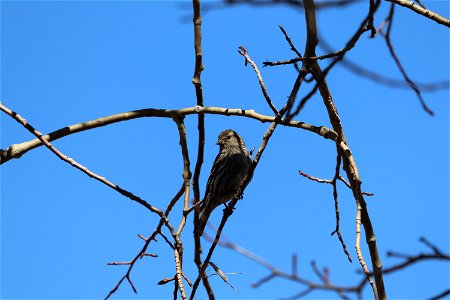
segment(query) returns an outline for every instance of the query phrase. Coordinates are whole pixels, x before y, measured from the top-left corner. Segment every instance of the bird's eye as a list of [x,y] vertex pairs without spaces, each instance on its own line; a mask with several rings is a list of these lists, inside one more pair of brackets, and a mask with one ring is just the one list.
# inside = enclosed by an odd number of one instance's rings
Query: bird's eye
[[232,136],[230,135],[228,136],[227,137],[228,140],[231,139]]

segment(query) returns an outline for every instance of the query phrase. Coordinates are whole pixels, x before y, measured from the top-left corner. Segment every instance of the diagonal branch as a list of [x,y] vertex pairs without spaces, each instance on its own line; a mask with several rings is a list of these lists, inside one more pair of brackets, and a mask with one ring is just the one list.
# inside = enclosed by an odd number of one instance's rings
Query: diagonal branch
[[[406,88],[410,88],[409,84],[402,80],[385,76],[384,74],[380,74],[373,71],[365,68],[353,62],[348,59],[344,58],[341,62],[341,66],[345,67],[350,71],[358,75],[366,78],[376,83],[387,86],[391,88],[400,88],[404,89]],[[442,81],[426,83],[416,83],[420,90],[424,92],[431,92],[442,89],[449,89],[449,80],[444,80]],[[319,46],[326,52],[333,52],[334,50],[327,42],[323,36],[319,36],[320,44]],[[383,23],[383,27],[386,23],[386,19]]]
[[165,220],[167,226],[173,231],[173,229],[169,223],[167,218],[163,212],[159,209],[153,206],[144,200],[128,191],[122,188],[103,177],[91,171],[86,167],[80,164],[71,158],[67,156],[61,152],[51,144],[48,140],[44,138],[43,134],[37,130],[23,118],[18,114],[0,103],[0,109],[7,114],[24,127],[31,133],[36,136],[39,141],[44,145],[60,159],[78,169],[84,173],[88,176],[104,184],[118,192],[123,195],[147,208],[149,210]]
[[[164,224],[164,220],[161,218],[159,223],[154,231],[149,238],[142,238],[145,242],[142,248],[138,253],[131,261],[126,263],[126,265],[129,265],[127,271],[123,276],[111,290],[105,298],[105,300],[109,299],[118,289],[124,280],[126,279],[131,283],[130,276],[131,272],[134,266],[138,259],[141,259],[144,255],[151,241],[155,240],[157,235],[162,233],[162,227]],[[177,193],[168,205],[165,211],[165,215],[168,216],[173,207],[179,199],[180,199],[184,192],[184,182]],[[170,242],[166,240],[166,241],[172,249],[174,247]],[[108,265],[119,265],[112,263],[108,263]],[[134,291],[136,291],[132,285]]]
[[302,56],[301,54],[296,48],[292,42],[290,38],[284,28],[280,25],[278,25],[284,36],[286,40],[291,48],[292,51],[300,58],[302,58]]
[[[60,159],[78,169],[90,177],[95,179],[101,182],[125,196],[136,202],[137,202],[156,214],[160,217],[160,224],[152,236],[154,236],[148,239],[141,252],[130,262],[130,266],[127,272],[117,284],[109,293],[106,298],[109,298],[119,287],[126,278],[135,293],[137,292],[130,277],[131,270],[136,260],[144,254],[147,247],[151,240],[153,240],[155,235],[160,232],[163,224],[167,227],[173,236],[176,237],[174,229],[170,224],[166,213],[164,213],[159,209],[151,205],[144,200],[135,195],[130,192],[123,189],[104,178],[91,171],[86,167],[80,164],[71,158],[62,153],[49,142],[43,138],[43,134],[38,131],[22,117],[2,104],[0,102],[0,110],[1,110],[10,116],[38,138],[44,145]],[[170,204],[167,211],[170,211]]]
[[[331,124],[338,135],[337,146],[343,150],[343,158],[344,162],[343,167],[347,174],[357,206],[356,225],[356,240],[355,247],[360,264],[371,284],[375,299],[386,299],[383,279],[381,267],[382,267],[381,260],[378,254],[375,236],[364,198],[361,191],[361,181],[357,167],[351,152],[348,148],[343,129],[338,113],[325,80],[326,72],[322,71],[317,61],[313,61],[310,66],[310,70],[316,81],[321,95],[328,113]],[[315,15],[315,8],[313,0],[304,0],[307,29],[307,41],[310,46],[305,49],[305,56],[314,56],[317,43],[317,33]],[[361,237],[360,226],[362,222],[364,226],[366,239],[369,248],[375,280],[375,285],[371,278],[370,273],[364,260],[360,246],[360,235]],[[356,42],[362,32],[360,29],[353,39]],[[376,9],[377,5],[376,3],[373,9]]]
[[430,115],[434,115],[434,113],[427,105],[421,94],[420,90],[418,87],[409,77],[401,63],[395,51],[390,38],[390,35],[393,21],[395,4],[392,3],[387,20],[388,22],[388,26],[387,30],[385,34],[380,31],[385,40],[392,58],[393,58],[399,70],[407,83],[415,93],[419,100],[424,110]]
[[443,17],[438,14],[431,11],[421,6],[419,1],[419,5],[417,5],[413,2],[405,0],[385,0],[387,1],[407,8],[436,22],[440,24],[450,28],[450,20]]
[[275,106],[273,105],[272,101],[269,96],[262,77],[260,72],[257,66],[253,60],[252,60],[248,54],[247,50],[242,46],[240,46],[238,52],[239,54],[245,57],[246,61],[245,60],[245,64],[250,63],[254,70],[256,74],[263,94],[265,99],[269,106],[271,108],[275,115],[278,115],[279,113]]

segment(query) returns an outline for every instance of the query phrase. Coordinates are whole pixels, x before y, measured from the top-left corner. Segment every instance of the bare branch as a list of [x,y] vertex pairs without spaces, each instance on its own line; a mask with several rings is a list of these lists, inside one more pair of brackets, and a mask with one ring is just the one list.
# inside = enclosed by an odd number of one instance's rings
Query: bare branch
[[[340,214],[338,198],[337,184],[337,180],[340,176],[340,169],[342,157],[342,150],[339,148],[337,148],[337,154],[335,171],[335,175],[332,180],[331,183],[333,187],[333,195],[335,206],[335,211],[336,225],[335,230],[330,234],[333,235],[336,233],[341,244],[344,252],[346,254],[349,261],[352,262],[352,259],[350,254],[348,251],[340,230]],[[338,147],[337,143],[336,146]]]
[[[174,228],[171,226],[167,217],[162,211],[147,203],[146,201],[123,189],[109,181],[107,179],[96,174],[74,160],[65,155],[56,148],[49,142],[43,138],[43,134],[38,131],[23,118],[0,103],[0,109],[11,117],[23,126],[34,135],[51,151],[59,158],[65,162],[80,170],[88,176],[101,182],[132,200],[137,202],[156,214],[160,217],[160,225],[157,227],[159,232],[164,224],[169,229],[173,236],[175,236]],[[130,266],[127,272],[117,284],[109,293],[106,298],[107,299],[117,290],[125,278],[127,280],[135,293],[137,292],[130,278],[130,272],[136,260],[142,257],[148,245],[153,238],[149,238],[146,242],[141,252],[136,256],[134,260],[127,263],[121,263],[111,264],[114,265],[125,264]],[[156,235],[157,231],[153,233]]]
[[[204,68],[203,64],[202,35],[202,21],[200,0],[192,0],[193,12],[194,39],[195,59],[195,66],[194,75],[192,81],[195,86],[197,102],[197,106],[202,107],[204,106],[201,78],[201,73]],[[204,114],[198,114],[197,118],[198,122],[197,126],[199,135],[198,138],[198,146],[197,157],[192,184],[194,195],[194,206],[200,203],[200,197],[199,178],[200,178],[204,155],[205,135]],[[201,253],[201,242],[199,237],[194,237],[195,244],[194,257],[194,261],[200,271],[202,264],[200,253]],[[208,295],[209,299],[214,299],[214,295],[212,287],[210,286],[208,278],[206,276],[203,280],[203,284]],[[195,210],[193,222],[195,228],[198,223],[198,212]]]
[[[356,240],[355,247],[360,264],[371,284],[375,299],[386,299],[386,295],[384,285],[381,266],[381,261],[376,244],[376,239],[364,199],[364,197],[361,192],[361,181],[356,164],[350,150],[344,148],[347,148],[347,144],[340,119],[325,79],[326,71],[322,71],[317,61],[311,61],[310,70],[316,81],[321,95],[328,113],[331,124],[338,135],[338,152],[340,147],[344,154],[344,163],[343,167],[346,172],[349,179],[357,206],[356,225]],[[311,46],[305,49],[305,56],[314,56],[318,39],[315,18],[315,9],[313,0],[304,0],[307,29],[307,42]],[[360,229],[361,222],[363,223],[366,235],[366,241],[368,245],[372,262],[372,266],[374,270],[375,284],[373,283],[367,266],[364,260],[360,246],[360,238],[361,234]],[[367,29],[363,25],[357,32],[349,43],[354,45],[362,33]],[[377,8],[379,3],[375,3],[374,12]],[[370,12],[364,23],[369,19],[371,12]]]
[[374,14],[376,10],[375,7],[375,2],[374,0],[370,0],[369,3],[370,7],[369,5],[368,23],[368,27],[371,31],[371,37],[374,38],[377,32],[377,31],[374,26]]
[[443,254],[437,246],[433,244],[424,237],[422,237],[418,240],[421,242],[425,245],[432,250],[433,250],[434,253],[438,255],[443,255]]
[[[306,178],[316,182],[321,183],[332,184],[332,180],[328,179],[323,179],[315,177],[300,170],[299,169],[299,174]],[[338,179],[342,181],[347,187],[351,189],[351,188],[350,184],[346,181],[347,180],[340,175]],[[366,192],[361,192],[365,195],[369,196],[373,196],[375,195],[374,193]]]
[[[316,282],[302,277],[296,274],[296,269],[294,265],[291,266],[292,272],[288,273],[281,270],[271,264],[256,254],[228,240],[222,238],[218,243],[219,246],[229,249],[245,257],[263,267],[267,269],[270,273],[251,285],[256,288],[276,278],[280,278],[297,283],[306,287],[306,289],[286,299],[297,299],[306,295],[316,290],[335,292],[343,299],[350,299],[349,294],[354,293],[361,299],[363,289],[368,281],[366,275],[359,272],[362,276],[361,281],[354,285],[336,285],[331,282],[329,270],[325,268],[321,272],[314,261],[311,262],[312,271],[317,275],[321,282]],[[419,262],[434,260],[443,261],[450,261],[450,256],[444,253],[433,245],[438,250],[431,253],[420,253],[415,256],[403,254],[400,256],[406,260],[402,262],[384,269],[384,274],[391,274],[403,269],[410,267]],[[431,299],[441,299],[438,297],[447,295],[447,290]],[[204,236],[207,240],[212,241],[211,237],[205,234]],[[388,252],[388,256],[393,256],[392,252]],[[297,263],[293,259],[292,264]]]
[[428,18],[440,24],[450,28],[450,20],[443,17],[438,14],[431,11],[427,9],[420,5],[420,1],[418,6],[414,2],[405,0],[385,0],[387,1],[410,9],[415,12]]
[[[339,174],[339,178],[338,179],[342,181],[347,187],[351,189],[351,187],[350,183],[346,182],[348,181],[340,175]],[[362,194],[368,196],[373,196],[376,194],[369,192],[364,192],[363,190]]]
[[299,52],[293,44],[290,38],[284,28],[280,25],[278,25],[280,29],[284,35],[286,40],[291,48],[291,49],[300,59],[302,56],[300,52]]
[[[284,279],[306,286],[307,290],[286,299],[296,298],[296,299],[302,295],[304,296],[309,293],[315,290],[333,291],[339,294],[346,292],[358,293],[361,289],[359,286],[351,287],[353,286],[344,286],[334,285],[329,282],[321,284],[302,277],[296,274],[295,259],[292,262],[292,273],[287,273],[277,268],[256,254],[246,249],[227,240],[220,239],[217,243],[220,246],[234,251],[267,269],[270,273],[253,283],[252,282],[252,287],[257,288],[273,279],[278,277]],[[212,242],[214,240],[208,235],[204,233],[204,238]],[[313,264],[312,266],[314,271]]]
[[450,289],[448,289],[446,290],[441,293],[430,298],[430,300],[435,300],[444,299],[444,297],[450,295]]
[[390,38],[390,34],[392,26],[394,14],[394,9],[395,5],[392,3],[388,18],[388,25],[387,32],[384,34],[380,32],[384,37],[391,55],[395,62],[399,70],[408,84],[415,93],[419,100],[424,110],[430,115],[434,115],[434,113],[427,105],[421,94],[420,90],[418,87],[409,77],[401,63],[394,49]]
[[[177,125],[180,140],[179,141],[180,146],[182,151],[183,163],[184,166],[182,175],[184,182],[184,200],[183,211],[187,210],[189,206],[191,172],[190,171],[190,163],[188,150],[187,143],[186,131],[182,117],[175,117],[174,120]],[[184,287],[183,280],[183,248],[181,238],[181,234],[184,227],[186,223],[187,214],[182,214],[182,215],[178,230],[177,229],[175,240],[174,254],[175,260],[176,274],[177,282],[176,280],[175,290],[179,289],[182,298],[187,299],[186,293]]]
[[[190,190],[190,183],[191,175],[190,166],[190,162],[187,143],[186,131],[184,123],[182,118],[173,118],[176,124],[179,132],[179,138],[180,138],[179,142],[181,149],[183,160],[183,164],[184,166],[182,174],[183,179],[184,183],[184,201],[183,210],[185,211],[189,208]],[[183,214],[179,227],[176,233],[177,237],[179,238],[184,227],[186,223],[186,214]]]
[[[138,234],[138,236],[145,241],[145,243],[142,248],[134,258],[128,263],[125,264],[129,266],[126,272],[123,276],[111,290],[105,298],[105,299],[109,299],[118,289],[124,280],[124,279],[128,278],[134,266],[138,259],[141,259],[144,255],[151,241],[156,240],[156,237],[158,234],[162,236],[170,247],[174,249],[173,245],[161,231],[165,221],[161,218],[159,223],[156,228],[152,234],[149,238],[144,238]],[[180,189],[172,199],[168,205],[165,211],[165,215],[168,216],[175,203],[180,199],[184,192],[184,182]],[[118,265],[120,264],[108,263],[108,265]],[[159,284],[164,284],[160,282]]]
[[[257,120],[263,123],[268,122],[274,122],[276,117],[260,114],[253,110],[233,108],[209,107],[194,106],[177,110],[159,109],[145,109],[130,111],[99,118],[92,120],[67,126],[41,137],[50,142],[69,135],[87,130],[105,126],[119,122],[146,117],[156,117],[171,118],[199,114],[214,114],[228,116],[237,116],[249,118]],[[18,144],[14,144],[5,150],[0,150],[0,165],[14,158],[19,158],[29,151],[44,144],[40,139],[39,138]],[[277,119],[279,124],[285,126],[298,128],[313,132],[327,139],[336,140],[337,137],[336,132],[324,126],[316,126],[298,121],[286,121],[282,119]]]
[[299,174],[306,178],[311,179],[309,180],[315,181],[319,183],[324,183],[331,184],[332,182],[332,180],[327,179],[323,179],[315,177],[312,176],[300,170],[299,169]]
[[213,243],[208,251],[208,253],[203,263],[202,269],[200,271],[197,278],[194,282],[192,292],[190,296],[190,300],[194,298],[198,285],[205,272],[206,268],[217,245],[226,222],[233,212],[233,210],[237,202],[242,196],[245,189],[250,182],[253,176],[253,174],[266,147],[273,133],[281,119],[291,106],[293,104],[301,84],[307,73],[302,71],[298,75],[288,98],[287,102],[279,112],[279,113],[264,134],[263,139],[259,148],[245,178],[244,179],[238,191],[225,209],[221,222],[219,226]]
[[104,184],[118,192],[128,198],[140,204],[145,207],[152,212],[155,213],[166,221],[166,225],[170,228],[172,228],[163,212],[159,209],[146,202],[146,201],[126,190],[121,188],[117,185],[113,183],[105,178],[91,171],[86,167],[80,164],[73,159],[67,156],[61,152],[51,144],[48,140],[44,138],[43,134],[38,131],[32,126],[23,118],[20,115],[6,107],[0,102],[0,109],[11,117],[19,123],[31,133],[36,136],[39,141],[43,144],[60,159],[78,169],[84,173],[88,176]]
[[[409,89],[411,88],[409,84],[403,80],[388,77],[383,74],[380,74],[373,71],[365,68],[353,62],[346,58],[341,61],[341,66],[345,67],[350,71],[361,76],[366,78],[376,83],[393,88]],[[438,90],[448,89],[450,85],[448,80],[444,80],[437,82],[425,83],[421,82],[421,83],[416,82],[416,84],[422,92],[432,92]],[[319,36],[320,43],[319,46],[326,52],[332,52],[334,51],[330,45],[327,42],[323,36]],[[386,24],[386,19],[380,27],[377,32],[381,31]]]
[[274,62],[270,61],[264,61],[263,64],[265,66],[276,66],[281,65],[294,64],[298,62],[308,61],[321,60],[329,58],[332,58],[341,55],[344,50],[344,49],[331,53],[319,56],[302,57],[298,57],[291,59],[278,61]]
[[265,99],[269,106],[271,108],[275,115],[278,115],[279,113],[275,106],[273,104],[271,99],[267,92],[263,79],[259,70],[257,66],[253,60],[252,60],[248,54],[247,50],[244,47],[240,46],[238,52],[239,54],[245,57],[246,61],[245,64],[250,63],[254,70],[256,74],[263,94]]

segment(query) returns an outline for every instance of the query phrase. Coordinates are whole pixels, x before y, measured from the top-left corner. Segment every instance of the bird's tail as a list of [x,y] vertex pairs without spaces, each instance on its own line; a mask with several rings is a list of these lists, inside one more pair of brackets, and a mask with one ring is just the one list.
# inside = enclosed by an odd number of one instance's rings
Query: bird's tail
[[211,213],[211,211],[206,208],[208,207],[205,207],[201,213],[199,215],[199,221],[197,226],[194,231],[194,235],[202,236],[203,233],[208,220]]

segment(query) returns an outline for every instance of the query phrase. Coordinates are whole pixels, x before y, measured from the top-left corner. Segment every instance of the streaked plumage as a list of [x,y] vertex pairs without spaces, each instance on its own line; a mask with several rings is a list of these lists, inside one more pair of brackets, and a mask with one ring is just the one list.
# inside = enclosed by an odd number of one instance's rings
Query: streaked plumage
[[243,140],[235,131],[228,129],[219,134],[217,145],[220,145],[220,152],[216,157],[211,170],[207,183],[204,200],[200,207],[199,224],[195,231],[201,236],[203,232],[208,219],[214,209],[221,204],[231,200],[237,191],[251,164],[251,158]]

